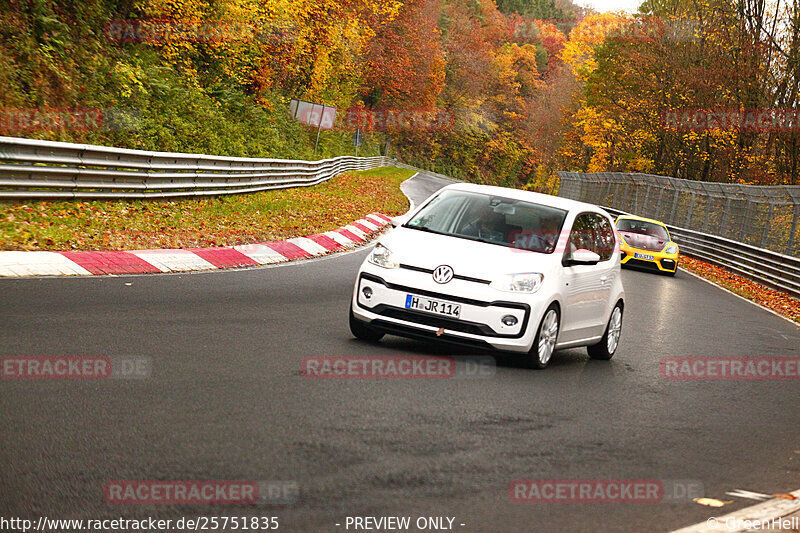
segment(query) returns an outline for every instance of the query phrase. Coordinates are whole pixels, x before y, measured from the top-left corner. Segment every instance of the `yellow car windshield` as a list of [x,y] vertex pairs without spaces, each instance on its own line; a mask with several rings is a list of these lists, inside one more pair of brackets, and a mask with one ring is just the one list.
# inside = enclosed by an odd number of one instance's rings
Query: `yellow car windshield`
[[645,235],[665,241],[670,240],[666,230],[663,226],[653,223],[645,221],[629,219],[621,219],[617,221],[617,229],[621,231]]

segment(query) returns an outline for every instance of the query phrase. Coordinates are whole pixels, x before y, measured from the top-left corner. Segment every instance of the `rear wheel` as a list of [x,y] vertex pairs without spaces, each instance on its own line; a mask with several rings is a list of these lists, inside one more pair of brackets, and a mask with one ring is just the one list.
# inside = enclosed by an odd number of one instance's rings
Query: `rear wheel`
[[540,324],[527,360],[527,366],[536,369],[544,369],[549,363],[552,357],[557,339],[560,323],[560,319],[557,307],[552,304],[545,312]]
[[358,339],[370,342],[378,342],[384,335],[384,333],[375,330],[365,323],[355,318],[351,307],[349,314],[349,326],[352,334]]
[[587,347],[589,355],[592,359],[605,360],[610,360],[613,356],[618,346],[621,335],[622,319],[623,311],[621,302],[618,302],[612,311],[605,333],[599,343]]

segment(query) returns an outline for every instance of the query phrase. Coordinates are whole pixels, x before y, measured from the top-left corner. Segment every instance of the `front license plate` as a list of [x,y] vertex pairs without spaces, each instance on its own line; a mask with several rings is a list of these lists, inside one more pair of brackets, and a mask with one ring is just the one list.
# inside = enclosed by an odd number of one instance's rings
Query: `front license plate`
[[637,259],[652,261],[655,259],[653,255],[637,253],[635,253],[634,256]]
[[422,311],[434,314],[458,318],[460,315],[461,306],[459,304],[408,294],[407,295],[404,308]]

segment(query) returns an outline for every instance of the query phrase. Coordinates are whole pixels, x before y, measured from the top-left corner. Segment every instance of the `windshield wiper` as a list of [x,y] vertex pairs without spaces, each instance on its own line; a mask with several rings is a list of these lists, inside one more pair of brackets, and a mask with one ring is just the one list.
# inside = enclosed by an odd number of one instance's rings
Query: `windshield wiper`
[[446,235],[450,236],[451,234],[446,233],[431,229],[431,228],[424,226],[410,226],[406,224],[405,223],[402,227],[408,228],[431,233],[442,235]]

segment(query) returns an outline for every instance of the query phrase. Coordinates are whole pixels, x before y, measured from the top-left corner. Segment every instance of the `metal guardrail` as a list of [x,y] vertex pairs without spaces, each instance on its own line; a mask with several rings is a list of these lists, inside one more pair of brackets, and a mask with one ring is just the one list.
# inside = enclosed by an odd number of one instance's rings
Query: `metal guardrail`
[[[725,268],[754,281],[789,294],[800,299],[800,259],[724,238],[678,227],[667,225],[672,238],[679,246],[682,253]],[[610,213],[616,216],[629,213],[607,207],[603,207]]]
[[707,234],[722,236],[731,240],[770,250],[791,256],[800,257],[800,186],[762,186],[695,181],[647,174],[610,172],[590,173],[566,172],[558,172],[560,179],[559,195],[599,205],[604,205],[662,221],[668,224]]
[[665,222],[673,239],[685,254],[725,268],[751,280],[800,298],[800,257],[794,256],[800,252],[797,235],[800,216],[800,186],[759,186],[697,182],[668,177],[626,173],[593,173],[557,172],[561,180],[559,196],[604,206],[607,211],[615,215],[632,213]]
[[212,156],[196,154],[158,152],[8,137],[0,137],[0,198],[10,199],[53,198],[167,198],[247,193],[274,189],[316,185],[346,171],[369,169],[390,164],[391,160],[385,157],[360,157],[346,156],[316,161]]
[[464,181],[434,172],[400,162],[395,159],[392,160],[392,165],[397,167],[406,169],[413,170],[444,180],[450,181],[454,183],[460,182]]

